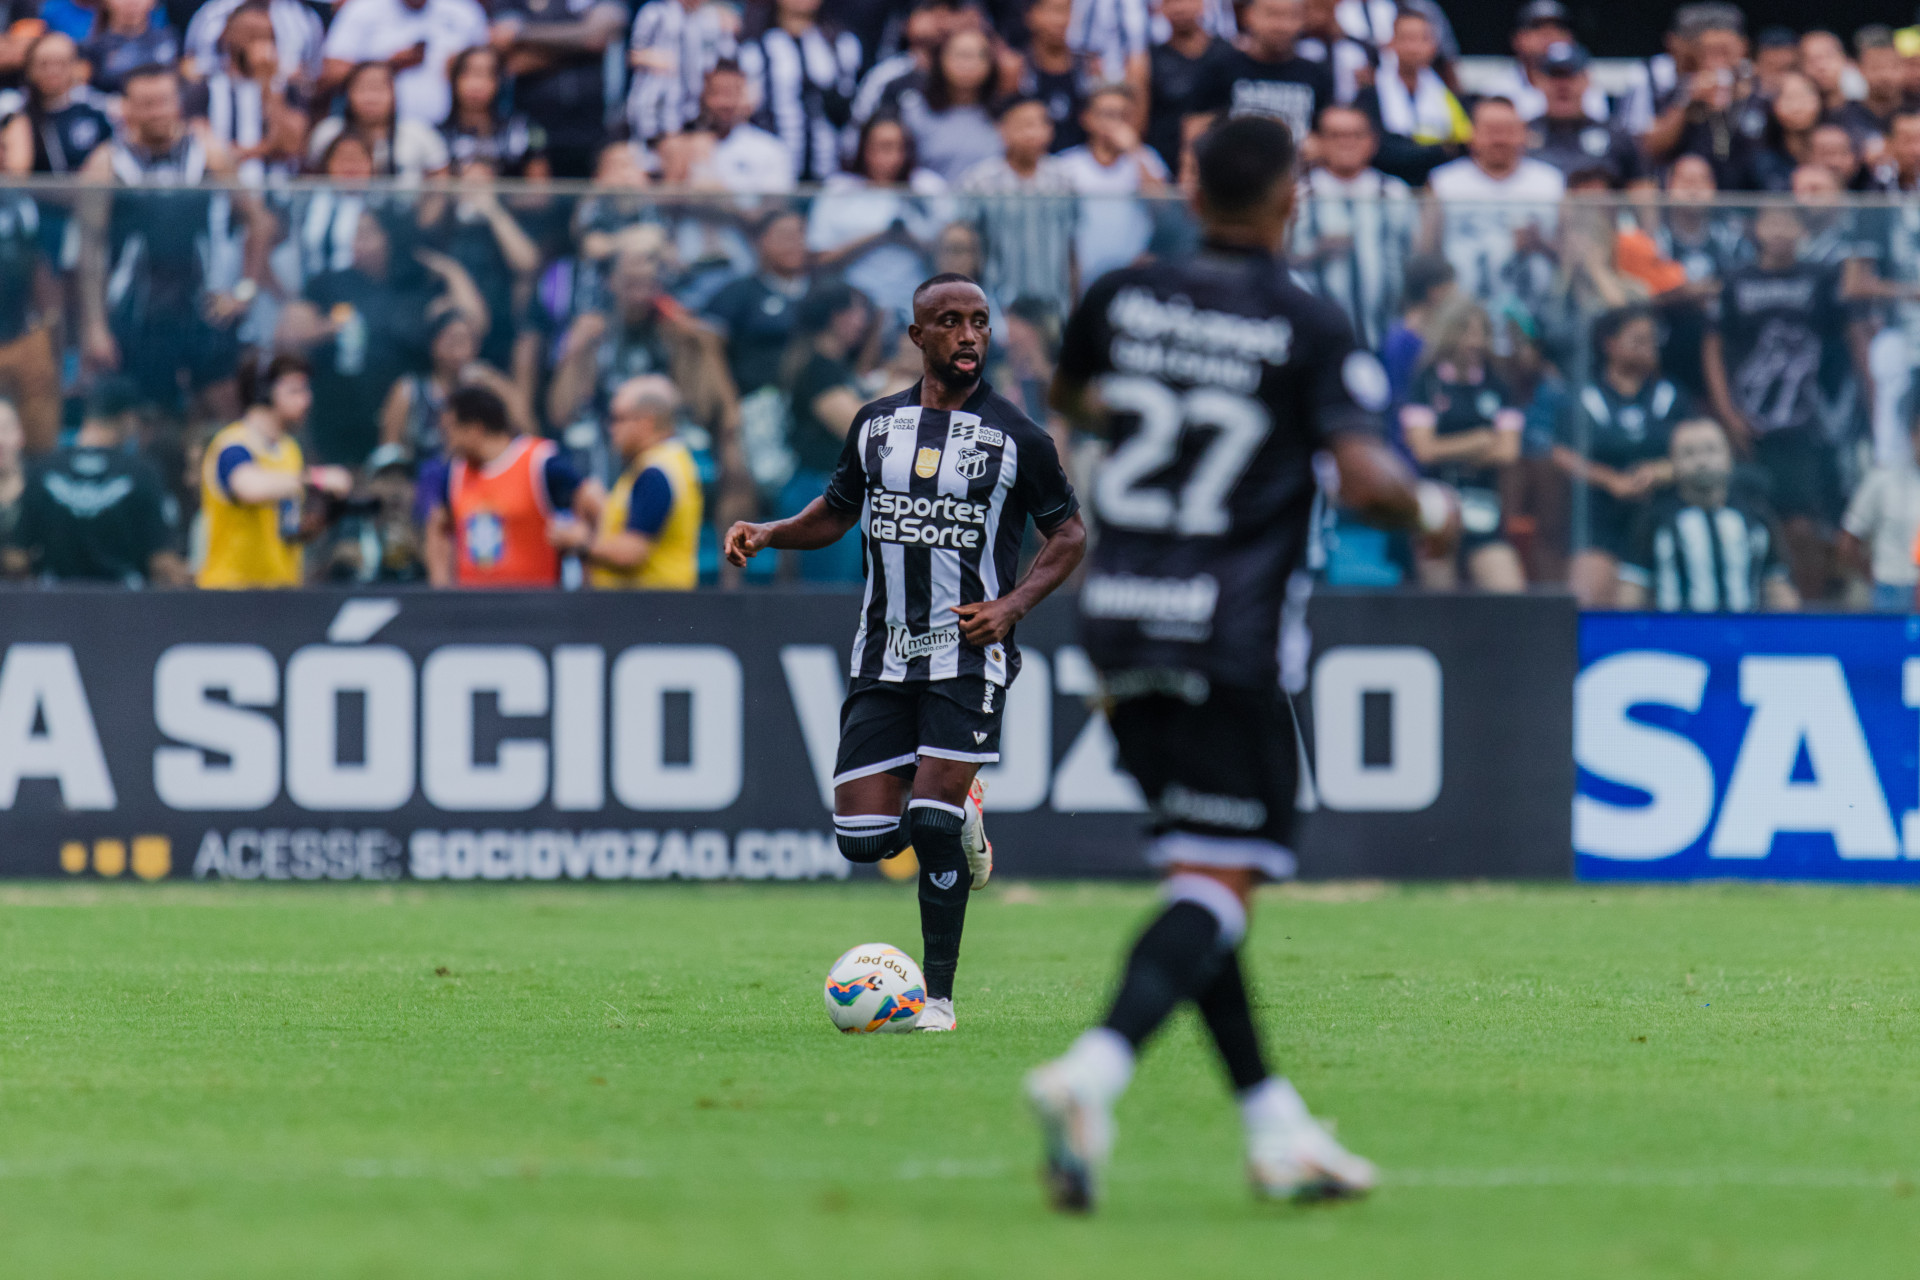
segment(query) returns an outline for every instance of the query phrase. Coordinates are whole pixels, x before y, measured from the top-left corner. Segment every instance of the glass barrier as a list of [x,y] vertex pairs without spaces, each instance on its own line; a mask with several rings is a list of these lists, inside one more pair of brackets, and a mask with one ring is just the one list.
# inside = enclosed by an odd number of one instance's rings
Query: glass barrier
[[[0,187],[0,399],[0,566],[13,581],[204,579],[235,523],[222,454],[271,356],[295,354],[310,366],[312,403],[293,434],[307,461],[347,472],[277,517],[302,539],[281,571],[310,581],[421,581],[433,556],[436,496],[447,488],[440,409],[467,384],[495,390],[519,430],[554,442],[554,498],[574,473],[621,492],[637,447],[621,416],[662,412],[634,377],[663,374],[701,513],[692,570],[703,583],[724,581],[715,531],[737,516],[790,514],[821,491],[854,405],[912,383],[919,359],[905,332],[912,286],[937,271],[981,279],[995,307],[990,379],[1041,421],[1063,320],[1086,282],[1142,256],[1179,257],[1200,247],[1197,226],[1178,198],[944,195],[852,187],[780,199],[552,184],[100,188],[39,182]],[[1387,428],[1412,465],[1460,490],[1465,531],[1459,551],[1439,558],[1329,511],[1314,545],[1314,569],[1334,585],[1512,590],[1570,587],[1590,606],[1685,608],[1908,608],[1920,497],[1908,427],[1920,308],[1920,207],[1868,200],[1740,203],[1575,196],[1561,203],[1303,199],[1290,234],[1294,278],[1339,307],[1388,372]],[[48,532],[48,501],[80,512],[124,477],[158,511],[76,550]],[[827,554],[756,561],[748,578],[849,583],[860,571],[852,545]],[[55,448],[82,439],[128,441],[90,482]],[[1082,488],[1100,449],[1053,423]]]

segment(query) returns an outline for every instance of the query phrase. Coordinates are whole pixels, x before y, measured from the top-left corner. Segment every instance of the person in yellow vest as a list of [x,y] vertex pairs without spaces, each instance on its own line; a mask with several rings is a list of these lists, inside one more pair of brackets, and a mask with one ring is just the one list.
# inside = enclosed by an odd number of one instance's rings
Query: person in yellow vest
[[312,404],[308,364],[298,356],[283,353],[262,368],[243,360],[237,382],[247,408],[243,417],[217,433],[207,444],[201,468],[201,500],[205,523],[205,555],[195,580],[201,588],[274,588],[299,586],[303,580],[301,543],[318,531],[303,522],[304,499],[309,488],[337,497],[346,497],[354,486],[351,472],[340,466],[307,467],[295,435]]
[[624,381],[610,398],[609,439],[625,466],[607,497],[595,527],[575,521],[554,521],[548,535],[558,548],[577,551],[587,563],[589,580],[594,588],[691,590],[698,585],[698,549],[703,516],[703,491],[691,451],[675,434],[680,404],[675,385],[664,376],[646,375]]

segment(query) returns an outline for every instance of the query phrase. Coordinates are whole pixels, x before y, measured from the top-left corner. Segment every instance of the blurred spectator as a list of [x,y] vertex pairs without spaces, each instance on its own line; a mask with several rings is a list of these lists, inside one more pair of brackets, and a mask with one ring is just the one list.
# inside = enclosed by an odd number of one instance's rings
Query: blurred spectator
[[[1383,133],[1396,141],[1404,155],[1400,167],[1404,176],[1420,180],[1453,149],[1468,142],[1473,132],[1467,111],[1434,69],[1439,47],[1431,21],[1417,11],[1405,8],[1394,18],[1391,43],[1381,51],[1373,85],[1359,95],[1356,103],[1375,117]],[[1405,174],[1404,166],[1417,166],[1417,173]],[[1427,153],[1416,156],[1411,150]]]
[[509,113],[504,106],[506,83],[501,74],[501,55],[490,47],[474,47],[455,56],[450,68],[452,107],[441,132],[451,165],[457,167],[474,162],[485,164],[501,177],[543,179],[554,176],[545,127],[519,109]]
[[64,34],[48,32],[29,44],[24,60],[25,107],[0,124],[0,168],[10,175],[78,173],[98,146],[112,136],[113,122],[80,80],[78,55],[73,40]]
[[705,174],[727,191],[743,194],[778,194],[793,190],[796,174],[794,153],[781,139],[749,122],[754,110],[745,73],[736,63],[722,61],[708,74],[702,98],[702,122],[715,137]]
[[710,0],[647,0],[637,10],[630,33],[628,62],[633,72],[628,101],[628,121],[634,136],[644,142],[681,130],[697,117],[706,75],[723,59],[737,58],[737,16],[726,5]]
[[607,136],[606,53],[620,38],[626,25],[626,8],[617,0],[499,0],[492,9],[491,46],[503,57],[505,73],[512,78],[514,109],[545,134],[547,162],[554,176],[566,179],[590,179]]
[[1766,100],[1755,92],[1747,57],[1744,18],[1733,5],[1710,3],[1696,6],[1689,16],[1686,31],[1693,69],[1663,103],[1641,143],[1655,165],[1668,164],[1681,154],[1701,155],[1713,167],[1716,185],[1723,190],[1751,189],[1751,151],[1766,129]]
[[1209,76],[1208,90],[1196,105],[1203,111],[1272,116],[1286,123],[1295,138],[1306,139],[1321,109],[1333,102],[1333,80],[1326,67],[1299,57],[1296,46],[1304,21],[1302,0],[1250,0],[1239,13],[1245,39],[1216,76]]
[[25,190],[0,188],[0,391],[24,432],[25,449],[31,454],[42,454],[53,448],[60,424],[60,374],[56,345],[57,289],[42,247],[39,205]]
[[[1519,10],[1511,39],[1514,61],[1510,75],[1491,84],[1491,95],[1509,98],[1524,121],[1532,122],[1547,113],[1546,62],[1548,51],[1559,45],[1575,45],[1570,12],[1559,0],[1532,0]],[[1610,121],[1614,107],[1602,88],[1583,80],[1580,114],[1597,121]]]
[[1585,520],[1577,529],[1569,583],[1583,608],[1606,608],[1614,603],[1620,561],[1630,553],[1630,540],[1637,517],[1657,493],[1672,482],[1667,443],[1675,426],[1690,415],[1690,405],[1681,390],[1659,374],[1659,334],[1655,312],[1644,306],[1628,306],[1602,314],[1592,326],[1594,376],[1570,399],[1559,423],[1553,458],[1558,467],[1587,491],[1574,505],[1577,513],[1584,504]]
[[[14,539],[34,574],[54,581],[102,581],[137,587],[149,581],[168,586],[184,585],[192,579],[183,560],[172,551],[168,490],[151,465],[127,447],[135,426],[136,395],[110,378],[95,388],[75,440],[43,461],[30,474]],[[5,451],[5,426],[0,424],[0,455]]]
[[[1026,17],[1028,40],[1016,92],[1043,101],[1053,124],[1053,149],[1059,152],[1086,140],[1080,117],[1091,93],[1105,81],[1097,54],[1074,48],[1068,41],[1073,12],[1073,0],[1029,0]],[[1199,4],[1190,2],[1197,14]]]
[[517,430],[531,435],[538,431],[527,389],[515,383],[507,374],[479,358],[480,339],[472,318],[456,310],[443,311],[429,323],[428,364],[426,372],[404,374],[394,381],[380,409],[380,446],[396,446],[403,456],[417,463],[440,456],[444,451],[441,433],[442,412],[451,393],[460,386],[477,385],[493,391],[505,405]]
[[795,330],[797,305],[810,286],[804,217],[796,210],[782,209],[767,216],[756,232],[757,270],[724,286],[709,302],[704,317],[717,329],[725,345],[728,369],[740,399],[741,443],[754,479],[764,493],[777,494],[794,472],[795,460],[789,444],[786,398],[780,384],[781,363]]
[[1062,315],[1073,299],[1072,238],[1075,216],[1073,179],[1048,155],[1052,126],[1044,104],[1033,97],[1013,97],[998,104],[998,124],[1004,154],[983,161],[965,173],[960,184],[965,215],[984,245],[983,285],[991,299],[1004,306],[1022,294],[1044,298]]
[[1057,155],[1053,160],[1082,200],[1074,244],[1081,281],[1089,284],[1107,272],[1130,263],[1146,250],[1153,232],[1153,213],[1136,197],[1157,195],[1165,190],[1171,176],[1157,153],[1143,144],[1132,123],[1132,94],[1125,86],[1103,87],[1089,101],[1082,121],[1089,141]]
[[277,340],[281,346],[311,353],[317,367],[313,377],[315,411],[310,436],[316,453],[325,461],[360,466],[377,445],[381,411],[391,386],[403,373],[425,366],[430,322],[447,310],[461,312],[480,334],[491,325],[485,304],[465,270],[448,256],[413,247],[413,231],[405,215],[382,217],[363,212],[356,220],[349,267],[320,272],[306,282],[302,298],[288,304],[281,315]]
[[1872,185],[1874,190],[1888,194],[1908,194],[1920,192],[1920,106],[1903,107],[1893,117],[1879,163],[1875,166]]
[[1893,117],[1908,103],[1906,65],[1894,43],[1893,31],[1884,26],[1874,25],[1861,28],[1855,35],[1859,72],[1865,83],[1865,95],[1858,100],[1847,102],[1833,110],[1833,120],[1847,129],[1861,154],[1870,162],[1878,159],[1892,126]]
[[1433,318],[1457,293],[1456,273],[1443,254],[1422,253],[1409,256],[1403,268],[1401,312],[1385,336],[1380,348],[1380,356],[1387,373],[1394,404],[1406,400],[1421,365],[1426,331]]
[[891,327],[901,327],[910,320],[910,298],[915,287],[927,277],[927,247],[945,221],[945,184],[937,175],[918,167],[912,138],[896,118],[877,115],[863,127],[848,172],[830,177],[810,207],[806,239],[818,269],[840,272],[846,282],[870,298],[891,300]]
[[1560,43],[1549,46],[1539,60],[1534,81],[1543,99],[1543,110],[1528,129],[1529,156],[1552,165],[1569,179],[1579,174],[1599,172],[1616,189],[1641,176],[1638,145],[1625,131],[1611,124],[1607,116],[1590,115],[1589,53],[1578,44]]
[[368,61],[353,67],[341,82],[342,114],[325,118],[314,127],[308,141],[309,160],[317,162],[342,133],[353,133],[367,146],[376,175],[414,179],[445,173],[449,163],[447,144],[437,128],[417,117],[397,116],[396,78],[388,62]]
[[1303,58],[1326,66],[1332,78],[1334,89],[1333,101],[1343,105],[1354,102],[1360,90],[1372,81],[1378,53],[1347,34],[1338,21],[1336,0],[1303,0],[1303,27],[1297,50]]
[[1303,178],[1299,205],[1294,220],[1291,258],[1296,274],[1304,275],[1315,293],[1336,303],[1347,316],[1361,345],[1379,351],[1398,312],[1405,266],[1416,227],[1415,207],[1408,185],[1371,167],[1378,142],[1370,118],[1358,108],[1335,106],[1323,111],[1316,132],[1322,161]]
[[119,370],[130,376],[150,403],[169,415],[180,415],[188,397],[212,394],[217,414],[232,408],[229,393],[239,346],[233,326],[244,307],[239,298],[210,289],[208,241],[215,235],[214,218],[233,206],[207,189],[207,183],[233,177],[231,157],[224,147],[189,130],[183,117],[181,85],[176,71],[145,67],[127,78],[122,133],[90,156],[83,172],[95,183],[141,190],[121,197],[101,193],[83,205],[80,296],[84,356],[96,370]]
[[1756,92],[1770,100],[1778,96],[1785,75],[1799,70],[1799,39],[1792,29],[1780,26],[1769,26],[1759,31],[1754,41],[1753,70]]
[[1865,92],[1859,74],[1848,59],[1845,46],[1832,31],[1812,30],[1799,37],[1799,70],[1811,80],[1819,91],[1823,112],[1830,117],[1844,109],[1855,97],[1853,90]]
[[[310,93],[319,82],[323,66],[322,47],[326,33],[314,9],[300,0],[265,0],[281,67],[288,77]],[[204,76],[223,62],[226,52],[220,47],[233,11],[256,0],[210,0],[196,11],[185,29],[184,52],[196,76]]]
[[[782,518],[795,515],[822,492],[840,457],[849,428],[866,398],[859,386],[856,363],[873,330],[873,304],[859,291],[841,283],[826,283],[801,302],[791,351],[785,357],[784,381],[789,393],[790,441],[797,467],[781,492],[775,514]],[[858,540],[843,539],[830,547],[798,555],[800,576],[809,581],[859,581],[863,571]]]
[[1149,81],[1146,137],[1171,173],[1180,171],[1183,121],[1199,112],[1212,78],[1222,73],[1234,47],[1205,25],[1207,0],[1161,0],[1159,11],[1169,28],[1167,39],[1149,49]]
[[1915,609],[1920,566],[1915,565],[1920,529],[1920,420],[1918,415],[1909,425],[1910,456],[1891,465],[1879,464],[1870,469],[1853,496],[1842,519],[1837,542],[1841,561],[1866,576],[1872,584],[1872,608],[1880,612],[1907,613]]
[[1484,302],[1511,295],[1526,303],[1538,302],[1549,286],[1553,272],[1551,242],[1556,232],[1558,208],[1566,183],[1559,169],[1525,155],[1527,131],[1512,103],[1502,98],[1487,98],[1475,105],[1469,154],[1433,170],[1428,183],[1435,200],[1428,206],[1427,247],[1441,249],[1453,264],[1462,291]]
[[196,580],[201,588],[293,587],[303,583],[301,543],[319,531],[302,507],[309,489],[341,499],[352,490],[352,474],[338,466],[307,467],[296,437],[312,403],[307,367],[300,357],[282,353],[261,369],[250,358],[240,365],[241,396],[246,405],[244,416],[213,436],[206,447],[202,464],[200,505],[204,525],[205,553]]
[[[1907,426],[1912,414],[1911,395],[1920,332],[1920,212],[1909,199],[1859,211],[1861,256],[1847,264],[1843,290],[1850,301],[1878,303],[1885,322],[1867,345],[1872,392],[1871,431],[1875,461],[1884,466],[1905,465]],[[1903,109],[1894,119],[1885,161],[1875,183],[1903,191],[1920,189],[1920,113]]]
[[847,124],[862,58],[859,40],[849,32],[826,28],[818,20],[823,0],[771,0],[771,20],[765,30],[740,44],[739,63],[759,104],[754,121],[779,138],[791,157],[793,171],[800,182],[817,182],[838,169],[838,130]]
[[913,136],[920,163],[949,183],[957,182],[967,170],[1001,152],[1001,140],[987,109],[997,72],[990,42],[978,31],[960,29],[935,52],[933,65],[927,76],[924,91],[911,87],[902,92],[899,104],[901,120]]
[[117,94],[123,91],[126,73],[146,65],[174,65],[182,54],[179,36],[156,11],[154,0],[100,0],[100,14],[90,35],[80,45],[79,54],[91,67],[91,87],[108,94]]
[[1765,132],[1752,158],[1752,170],[1755,186],[1762,191],[1783,192],[1791,190],[1793,173],[1796,168],[1812,161],[1812,137],[1822,118],[1823,112],[1818,88],[1811,79],[1790,69],[1779,77],[1779,86],[1770,103]]
[[1697,418],[1680,423],[1671,434],[1669,452],[1675,492],[1654,502],[1642,516],[1633,537],[1632,552],[1621,565],[1617,597],[1622,608],[1678,612],[1746,612],[1799,609],[1800,601],[1781,559],[1779,530],[1759,504],[1731,493],[1733,455],[1723,428],[1711,419]]
[[1640,281],[1652,295],[1664,318],[1663,369],[1695,402],[1709,399],[1700,354],[1710,310],[1717,302],[1724,275],[1751,259],[1751,243],[1746,239],[1744,219],[1738,211],[1717,209],[1712,167],[1703,156],[1678,157],[1666,174],[1665,204],[1649,212],[1639,226],[1623,229],[1616,238],[1615,261],[1620,270]]
[[573,540],[566,526],[575,520],[591,530],[599,520],[604,495],[596,481],[583,479],[554,442],[518,432],[502,399],[484,387],[463,386],[450,393],[443,414],[443,431],[451,461],[445,472],[437,472],[425,549],[431,583],[468,588],[555,587],[562,583],[561,543]]
[[1869,175],[1851,135],[1842,125],[1829,122],[1818,125],[1809,137],[1809,161],[1826,169],[1832,174],[1841,190],[1848,192],[1864,190],[1869,186]]
[[1703,345],[1703,363],[1714,410],[1741,453],[1750,453],[1768,478],[1772,510],[1782,519],[1787,544],[1781,549],[1792,567],[1795,586],[1803,599],[1823,597],[1829,570],[1827,531],[1839,508],[1837,462],[1824,425],[1821,381],[1824,367],[1830,368],[1827,342],[1834,337],[1844,344],[1848,315],[1839,300],[1836,271],[1799,260],[1805,230],[1798,210],[1771,205],[1757,212],[1752,229],[1759,253],[1753,265],[1736,270],[1725,280],[1715,321]]
[[691,451],[676,434],[679,399],[671,380],[657,374],[630,379],[614,392],[610,406],[610,440],[620,460],[621,473],[606,496],[597,524],[559,517],[550,522],[549,537],[558,549],[578,554],[587,566],[589,584],[600,589],[655,589],[690,590],[698,586],[698,560],[704,501],[698,467]]
[[1519,557],[1504,534],[1499,472],[1519,460],[1523,418],[1505,386],[1488,366],[1492,334],[1487,312],[1470,297],[1458,297],[1442,307],[1429,324],[1421,370],[1399,417],[1407,448],[1424,473],[1454,486],[1459,494],[1463,532],[1457,553],[1419,560],[1421,584],[1433,589],[1453,589],[1463,577],[1481,590],[1504,592],[1524,591],[1525,581]]
[[206,121],[207,133],[233,155],[237,176],[248,185],[260,186],[269,172],[286,177],[300,170],[304,154],[308,121],[304,91],[282,70],[268,0],[250,0],[231,11],[221,42],[222,60],[209,68],[204,83],[187,89],[191,114]]
[[739,441],[739,404],[718,335],[692,317],[661,286],[657,257],[631,246],[618,252],[608,283],[612,303],[608,312],[586,311],[573,318],[560,347],[546,399],[547,420],[565,433],[576,454],[584,451],[573,444],[578,428],[595,443],[607,440],[613,391],[631,378],[648,374],[667,375],[679,390],[685,416],[708,438],[721,467],[723,488],[732,489],[732,505],[738,507],[746,489],[745,468]]
[[416,217],[421,243],[458,264],[477,291],[489,320],[481,344],[481,356],[498,367],[514,367],[522,301],[530,296],[534,277],[543,263],[540,250],[493,186],[494,172],[486,162],[475,160],[460,166],[452,193],[433,192],[417,202]]
[[856,129],[881,112],[898,114],[900,94],[910,87],[923,90],[937,51],[958,26],[958,12],[954,0],[917,0],[907,13],[902,26],[905,49],[879,60],[861,80],[850,108],[850,123]]
[[23,449],[24,437],[19,418],[10,402],[0,399],[0,577],[18,577],[28,571],[29,564],[18,543],[18,531],[25,505],[26,480]]
[[1855,217],[1842,206],[1842,187],[1830,169],[1812,162],[1794,168],[1790,180],[1790,193],[1801,209],[1807,234],[1800,251],[1801,261],[1839,269],[1857,259],[1871,260],[1875,251],[1861,242]]
[[1105,83],[1144,84],[1145,56],[1150,43],[1152,27],[1149,0],[1073,0],[1069,29],[1069,40],[1074,50],[1092,57],[1097,65],[1099,79]]
[[397,118],[433,127],[444,121],[452,104],[448,71],[453,56],[462,50],[489,42],[487,14],[475,0],[353,0],[339,8],[323,44],[324,61],[319,90],[322,100],[343,84],[360,63],[384,62],[390,70]]

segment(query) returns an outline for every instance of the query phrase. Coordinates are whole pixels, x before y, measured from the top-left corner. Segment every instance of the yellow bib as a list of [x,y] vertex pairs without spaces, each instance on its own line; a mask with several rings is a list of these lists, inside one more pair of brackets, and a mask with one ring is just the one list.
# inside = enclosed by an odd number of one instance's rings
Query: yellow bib
[[207,444],[202,464],[201,502],[205,519],[206,555],[196,579],[201,588],[254,588],[299,586],[303,580],[301,546],[297,538],[301,514],[299,498],[266,504],[244,504],[233,500],[219,478],[219,457],[229,446],[245,447],[254,464],[264,470],[298,476],[304,472],[304,459],[298,444],[286,436],[270,447],[262,447],[242,423],[235,423],[218,432]]
[[594,564],[589,575],[593,587],[605,589],[692,589],[698,585],[698,552],[703,513],[703,494],[697,467],[690,451],[676,437],[642,452],[616,481],[604,505],[600,522],[600,534],[605,537],[627,529],[634,485],[644,470],[657,467],[667,478],[673,495],[668,518],[653,541],[649,555],[638,568],[629,571]]

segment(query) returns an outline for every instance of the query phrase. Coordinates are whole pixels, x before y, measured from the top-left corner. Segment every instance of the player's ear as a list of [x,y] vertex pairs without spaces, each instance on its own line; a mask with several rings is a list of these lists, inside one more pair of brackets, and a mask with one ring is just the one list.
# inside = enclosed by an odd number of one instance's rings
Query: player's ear
[[907,332],[911,342],[918,348],[923,346],[923,331],[920,325],[916,322],[909,325]]

